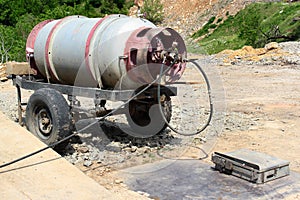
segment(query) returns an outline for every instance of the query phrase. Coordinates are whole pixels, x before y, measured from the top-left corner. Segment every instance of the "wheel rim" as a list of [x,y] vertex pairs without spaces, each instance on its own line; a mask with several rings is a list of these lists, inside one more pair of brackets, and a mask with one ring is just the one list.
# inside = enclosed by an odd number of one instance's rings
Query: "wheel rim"
[[44,139],[46,139],[50,137],[53,125],[52,122],[51,116],[48,110],[44,108],[40,108],[42,109],[39,109],[36,116],[38,131],[39,136],[43,138]]

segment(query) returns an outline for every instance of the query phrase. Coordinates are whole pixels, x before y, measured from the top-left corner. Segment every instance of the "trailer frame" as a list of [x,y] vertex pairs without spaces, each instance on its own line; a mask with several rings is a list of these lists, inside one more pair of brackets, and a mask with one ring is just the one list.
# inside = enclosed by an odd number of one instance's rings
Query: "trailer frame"
[[[80,110],[80,105],[76,105],[76,97],[78,96],[82,97],[93,98],[95,103],[96,101],[99,106],[103,100],[116,101],[126,101],[131,98],[136,94],[138,90],[112,90],[96,88],[75,86],[69,85],[49,83],[44,80],[46,79],[38,79],[31,75],[27,75],[21,76],[17,75],[13,75],[12,79],[15,86],[17,90],[18,108],[18,121],[20,125],[24,126],[23,118],[23,114],[22,114],[24,110],[22,106],[28,105],[22,101],[22,97],[21,88],[27,90],[31,90],[35,91],[44,88],[48,88],[53,89],[59,92],[59,93],[67,95],[70,102],[70,109],[76,109]],[[155,85],[145,92],[135,97],[134,100],[146,100],[150,99],[157,100],[157,88]],[[170,97],[177,95],[177,88],[173,86],[167,86],[163,85],[160,89],[161,94],[165,94]],[[114,112],[114,115],[123,114],[125,113],[121,108],[119,112]],[[105,110],[105,114],[109,113],[109,112],[113,110]]]

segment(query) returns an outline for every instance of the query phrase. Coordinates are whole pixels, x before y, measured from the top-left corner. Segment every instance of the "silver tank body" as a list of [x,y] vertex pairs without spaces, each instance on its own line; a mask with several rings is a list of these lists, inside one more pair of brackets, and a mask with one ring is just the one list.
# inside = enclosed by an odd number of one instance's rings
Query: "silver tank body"
[[[89,18],[81,16],[71,16],[58,20],[48,20],[40,23],[34,28],[27,39],[26,50],[31,67],[35,69],[37,74],[41,75],[54,83],[82,86],[105,88],[134,89],[156,78],[158,61],[151,60],[151,56],[157,47],[156,40],[164,40],[164,35],[171,40],[166,43],[162,42],[163,48],[170,48],[173,41],[182,40],[179,45],[180,53],[186,54],[186,49],[183,40],[175,31],[170,29],[165,33],[161,34],[167,29],[158,28],[152,23],[144,19],[137,18],[133,18],[123,15],[110,15],[104,18]],[[186,65],[181,64],[179,72],[175,68],[170,74],[175,72],[177,76],[182,74]],[[175,77],[173,73],[172,77]]]

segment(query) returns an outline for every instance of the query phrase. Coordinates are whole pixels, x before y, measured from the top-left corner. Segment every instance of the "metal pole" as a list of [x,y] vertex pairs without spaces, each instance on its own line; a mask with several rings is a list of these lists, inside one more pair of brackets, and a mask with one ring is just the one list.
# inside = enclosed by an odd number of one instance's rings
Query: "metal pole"
[[18,98],[18,121],[21,126],[23,126],[22,114],[23,108],[22,110],[21,95],[21,90],[19,85],[16,85]]

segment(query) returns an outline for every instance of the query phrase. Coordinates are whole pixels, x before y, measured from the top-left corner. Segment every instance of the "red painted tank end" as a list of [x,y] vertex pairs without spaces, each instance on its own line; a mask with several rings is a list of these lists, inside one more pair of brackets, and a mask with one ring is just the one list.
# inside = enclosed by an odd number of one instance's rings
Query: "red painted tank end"
[[[124,60],[126,67],[127,72],[130,72],[129,75],[132,80],[139,81],[142,79],[146,80],[146,78],[142,77],[141,73],[136,70],[136,74],[134,76],[134,69],[143,65],[148,67],[148,71],[150,72],[151,76],[155,78],[159,74],[161,63],[163,63],[163,59],[160,54],[165,51],[171,53],[173,44],[176,43],[176,48],[173,50],[176,51],[181,58],[180,61],[173,65],[167,73],[166,72],[168,82],[174,82],[178,80],[183,74],[186,67],[186,63],[182,60],[186,59],[186,47],[184,42],[181,36],[174,30],[170,28],[157,28],[141,27],[132,33],[126,42],[126,45],[124,50],[124,54],[128,59]],[[164,63],[168,66],[170,66],[170,62]],[[139,76],[141,77],[134,77]]]
[[34,27],[30,33],[27,39],[26,46],[26,54],[31,53],[35,52],[34,51],[34,46],[36,39],[37,36],[40,30],[47,24],[52,21],[54,20],[50,19],[48,20],[46,20],[41,22]]
[[36,39],[40,30],[47,24],[52,21],[54,20],[50,19],[41,22],[34,27],[30,33],[27,39],[26,46],[26,58],[29,63],[31,68],[32,68],[35,73],[36,74],[40,74],[39,70],[37,68],[36,63],[34,57],[34,47]]

